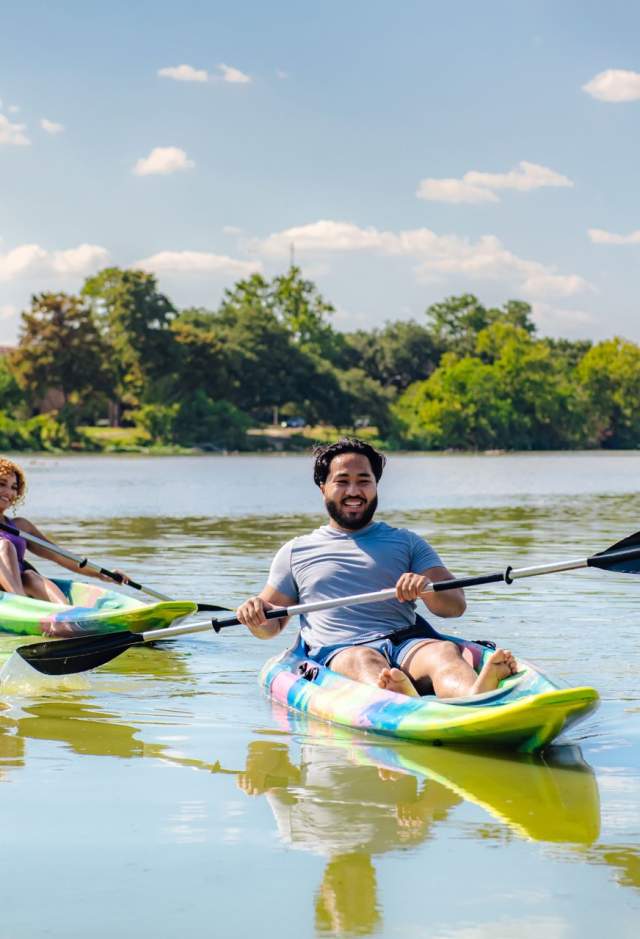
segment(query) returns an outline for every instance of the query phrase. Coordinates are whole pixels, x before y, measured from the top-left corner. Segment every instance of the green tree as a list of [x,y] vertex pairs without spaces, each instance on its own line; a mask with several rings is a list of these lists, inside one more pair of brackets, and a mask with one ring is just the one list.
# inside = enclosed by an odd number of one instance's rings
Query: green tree
[[497,380],[494,367],[472,357],[458,358],[452,353],[446,353],[438,369],[426,380],[412,384],[399,398],[393,410],[403,429],[403,434],[411,446],[426,449],[488,449],[502,446],[509,420],[510,405]]
[[360,330],[344,335],[347,352],[345,359],[348,367],[360,367],[373,379],[385,387],[402,391],[415,381],[427,378],[438,364],[440,354],[430,330],[412,320],[387,323],[381,330]]
[[194,395],[169,405],[147,404],[132,413],[137,425],[147,431],[153,442],[167,445],[176,444],[191,447],[203,447],[207,449],[247,449],[246,433],[251,423],[250,418],[227,401],[213,401],[200,389]]
[[497,379],[510,402],[511,409],[507,438],[500,446],[511,449],[553,449],[583,445],[588,441],[588,423],[584,418],[584,397],[576,386],[573,370],[568,368],[564,357],[555,353],[548,341],[535,339],[523,328],[504,321],[496,321],[478,334],[476,349],[481,359],[493,363]]
[[389,408],[392,394],[360,368],[354,368],[338,373],[338,381],[344,397],[339,404],[338,425],[355,428],[366,425],[375,425],[380,436],[387,437],[396,426]]
[[186,397],[201,389],[213,400],[228,397],[233,393],[234,379],[232,364],[233,357],[228,350],[221,330],[216,328],[215,315],[210,314],[193,316],[191,311],[184,311],[173,321],[171,327],[175,341],[175,353],[171,368],[173,376],[172,398]]
[[109,351],[101,335],[90,306],[79,297],[65,294],[43,293],[33,297],[30,310],[22,312],[18,347],[11,356],[10,365],[20,385],[31,402],[44,399],[49,390],[61,391],[64,401],[64,419],[71,424],[76,423],[96,398],[112,393],[113,381]]
[[595,344],[584,356],[577,367],[577,377],[586,395],[588,412],[592,415],[595,422],[594,440],[598,445],[609,448],[636,448],[640,446],[640,410],[637,405],[640,400],[640,346],[619,337]]
[[459,358],[455,353],[446,353],[438,368],[427,381],[412,384],[397,402],[394,412],[403,425],[409,441],[415,446],[430,448],[484,449],[546,449],[582,445],[588,440],[588,429],[585,425],[582,396],[561,358],[555,358],[547,341],[534,339],[525,329],[503,321],[495,321],[476,335],[476,355]]
[[323,298],[315,284],[310,280],[303,278],[300,268],[292,265],[286,274],[276,277],[267,287],[268,304],[275,314],[278,320],[286,326],[294,342],[312,354],[334,362],[343,347],[343,338],[332,329],[329,319],[335,312],[334,307]]
[[111,356],[116,374],[117,395],[122,403],[131,406],[146,398],[162,398],[166,391],[167,376],[171,374],[175,339],[169,326],[176,313],[174,306],[166,296],[158,290],[156,279],[152,274],[139,270],[123,270],[112,266],[85,281],[81,294],[90,299],[111,350]]
[[485,308],[474,295],[466,294],[447,298],[443,301],[432,305],[426,311],[430,331],[436,345],[442,352],[447,351],[455,352],[459,356],[472,355],[475,350],[477,336],[484,329],[496,322],[502,322],[523,330],[530,335],[535,334],[535,326],[531,318],[531,306],[523,301],[510,300],[501,308]]
[[[221,305],[214,317],[212,331],[222,342],[230,377],[229,393],[224,396],[242,410],[251,413],[258,419],[269,421],[274,409],[292,403],[299,404],[305,417],[327,420],[335,420],[335,410],[340,400],[340,391],[336,373],[318,356],[313,354],[296,339],[285,319],[274,309],[270,284],[259,274],[237,283],[233,289],[226,292]],[[332,414],[323,413],[329,407]]]
[[11,360],[3,355],[0,359],[0,410],[9,411],[13,412],[24,404],[24,393],[17,380],[14,370],[11,366]]

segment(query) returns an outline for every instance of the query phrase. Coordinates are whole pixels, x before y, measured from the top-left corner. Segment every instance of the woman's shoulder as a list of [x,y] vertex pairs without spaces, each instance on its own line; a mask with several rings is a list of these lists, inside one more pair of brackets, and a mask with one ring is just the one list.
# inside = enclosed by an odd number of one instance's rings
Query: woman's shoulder
[[14,527],[27,532],[33,532],[35,527],[27,518],[23,517],[15,517],[8,520],[6,522]]

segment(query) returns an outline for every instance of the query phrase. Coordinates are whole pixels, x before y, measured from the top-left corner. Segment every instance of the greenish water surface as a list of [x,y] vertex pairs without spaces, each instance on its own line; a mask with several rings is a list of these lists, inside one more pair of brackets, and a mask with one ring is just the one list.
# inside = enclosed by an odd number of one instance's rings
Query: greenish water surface
[[[640,578],[582,570],[467,591],[468,613],[454,625],[464,636],[493,638],[570,684],[593,684],[602,696],[601,708],[540,760],[424,747],[343,731],[287,713],[266,700],[255,681],[261,664],[291,641],[293,631],[266,644],[236,628],[129,652],[94,673],[64,681],[14,677],[0,688],[0,821],[4,847],[2,939],[65,937],[343,936],[430,937],[434,939],[636,937],[640,920]],[[322,522],[321,504],[306,456],[161,457],[24,457],[30,492],[23,512],[68,549],[117,567],[169,594],[235,605],[262,586],[272,554],[285,540]],[[379,517],[425,534],[460,576],[589,555],[640,528],[640,453],[492,456],[392,455],[381,488]],[[3,637],[0,648],[10,650],[19,640]]]

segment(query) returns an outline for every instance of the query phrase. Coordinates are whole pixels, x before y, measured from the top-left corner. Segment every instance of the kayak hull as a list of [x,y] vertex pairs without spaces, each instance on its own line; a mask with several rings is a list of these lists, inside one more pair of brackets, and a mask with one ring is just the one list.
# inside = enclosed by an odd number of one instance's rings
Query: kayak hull
[[55,604],[0,591],[0,630],[15,634],[54,637],[66,637],[122,631],[140,632],[164,627],[197,611],[197,604],[189,601],[173,601],[146,603],[122,593],[94,584],[71,580],[53,579],[68,599],[70,605]]
[[[492,746],[528,753],[540,751],[560,734],[593,711],[598,705],[598,693],[591,687],[560,688],[532,665],[521,662],[518,674],[504,681],[496,691],[466,698],[442,699],[431,696],[413,698],[354,681],[306,659],[298,646],[266,662],[260,674],[259,681],[272,699],[296,711],[344,726],[432,744]],[[467,646],[466,642],[448,636],[443,637]],[[491,653],[480,646],[481,657]]]

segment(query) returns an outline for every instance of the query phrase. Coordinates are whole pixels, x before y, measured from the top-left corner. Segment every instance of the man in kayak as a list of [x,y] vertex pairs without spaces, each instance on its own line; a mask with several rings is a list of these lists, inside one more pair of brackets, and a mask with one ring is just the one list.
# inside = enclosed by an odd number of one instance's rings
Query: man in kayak
[[433,548],[417,534],[373,520],[377,507],[377,488],[386,458],[370,445],[355,438],[343,438],[335,443],[315,449],[314,480],[322,492],[329,519],[328,524],[286,543],[274,557],[267,583],[260,594],[245,601],[237,611],[238,619],[259,639],[273,638],[285,627],[288,618],[265,620],[265,611],[345,595],[372,592],[395,583],[396,600],[314,612],[301,617],[301,636],[308,658],[345,676],[395,692],[411,695],[434,693],[441,697],[459,697],[494,690],[501,679],[516,671],[515,659],[508,650],[497,649],[477,675],[467,652],[453,642],[438,638],[424,621],[416,623],[415,601],[420,597],[431,612],[440,617],[459,617],[467,607],[462,589],[425,593],[428,584],[453,578]]

